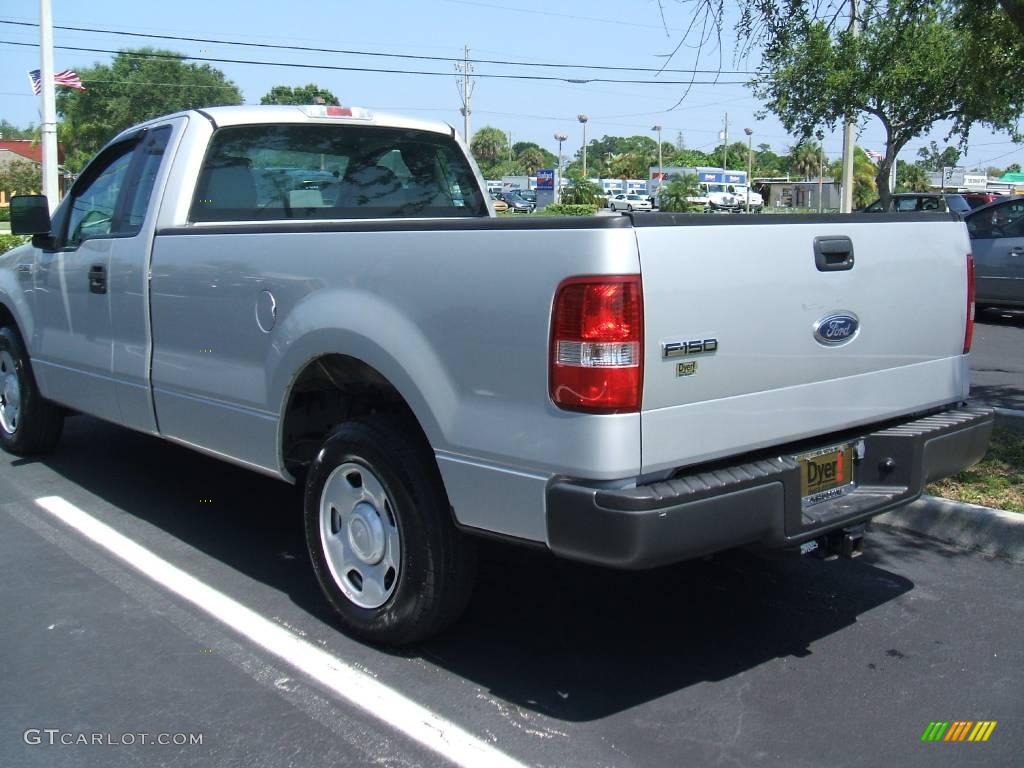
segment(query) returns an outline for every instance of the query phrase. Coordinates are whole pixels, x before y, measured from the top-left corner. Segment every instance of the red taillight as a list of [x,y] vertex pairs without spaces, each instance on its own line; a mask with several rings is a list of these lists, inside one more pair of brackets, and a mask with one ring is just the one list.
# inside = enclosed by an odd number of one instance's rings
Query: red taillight
[[966,258],[967,280],[967,315],[965,329],[963,348],[963,354],[967,354],[970,350],[972,345],[974,325],[975,303],[975,268],[973,255],[969,252]]
[[557,290],[552,315],[550,394],[555,404],[565,409],[609,413],[634,412],[640,410],[642,389],[643,311],[640,275],[614,276],[575,277],[564,281]]

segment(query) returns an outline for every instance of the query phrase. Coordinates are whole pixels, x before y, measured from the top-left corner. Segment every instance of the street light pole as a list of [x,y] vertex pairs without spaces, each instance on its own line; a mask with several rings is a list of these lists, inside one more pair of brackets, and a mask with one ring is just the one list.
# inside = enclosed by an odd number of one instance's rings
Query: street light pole
[[560,203],[562,172],[562,143],[568,138],[566,134],[558,132],[554,133],[554,138],[558,143],[558,153],[557,174],[555,196],[556,202]]
[[658,140],[658,164],[659,168],[658,177],[658,191],[659,193],[664,180],[663,163],[663,156],[661,132],[662,132],[662,125],[659,124],[652,126],[652,130],[657,132]]
[[748,154],[746,194],[746,213],[750,213],[750,193],[752,181],[752,135],[753,131],[750,127],[743,130],[748,137]]
[[586,114],[582,113],[578,115],[578,121],[582,124],[583,132],[582,162],[583,178],[587,179],[587,154],[586,131],[586,124],[589,118]]
[[816,136],[819,142],[818,151],[819,166],[818,183],[818,214],[822,213],[823,209],[823,181],[822,177],[823,171],[823,146],[821,143],[825,134],[820,130],[816,132]]

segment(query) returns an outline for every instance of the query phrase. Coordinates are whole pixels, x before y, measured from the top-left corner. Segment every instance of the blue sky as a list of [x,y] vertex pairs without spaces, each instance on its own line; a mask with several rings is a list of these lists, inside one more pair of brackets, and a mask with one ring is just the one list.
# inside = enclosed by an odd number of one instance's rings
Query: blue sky
[[[679,43],[693,6],[676,0],[664,0],[666,32],[656,0],[565,0],[557,4],[536,0],[417,0],[262,2],[176,0],[169,2],[53,0],[54,25],[89,27],[115,31],[456,58],[468,44],[472,58],[545,63],[658,67]],[[681,130],[686,146],[706,150],[718,144],[725,113],[729,112],[730,138],[742,140],[745,126],[754,129],[753,144],[768,142],[779,153],[795,142],[772,116],[758,122],[754,115],[761,106],[743,84],[695,85],[677,108],[684,86],[668,84],[580,83],[477,78],[473,95],[473,130],[488,124],[512,133],[513,141],[530,140],[556,152],[555,131],[569,135],[562,151],[572,157],[583,137],[576,114],[588,114],[587,136],[653,134],[650,127],[660,122],[664,141],[674,141]],[[346,104],[440,119],[463,128],[453,63],[145,39],[55,29],[55,45],[105,49],[154,45],[196,56],[442,72],[451,76],[406,75],[214,63],[242,89],[246,103],[256,103],[274,85],[314,82],[331,90]],[[38,43],[38,29],[0,24],[0,117],[18,125],[38,122],[38,100],[29,89],[25,71],[39,67],[38,49],[8,43]],[[1012,143],[1007,136],[974,131],[966,165],[1024,163],[1024,147]],[[540,74],[569,78],[656,79],[654,73],[532,68],[476,63],[476,74]],[[683,46],[669,67],[713,69],[719,66],[719,51],[706,49],[698,61],[695,50]],[[0,20],[38,22],[39,3],[32,0],[8,0],[0,11]],[[55,69],[78,68],[110,59],[108,54],[56,50]],[[867,148],[881,151],[883,133],[877,123],[868,123],[858,143]],[[731,34],[721,55],[723,69],[751,70],[757,62],[733,60]],[[914,140],[900,158],[914,161],[917,149],[933,137],[942,144],[941,126],[932,136]],[[833,158],[841,153],[841,134],[825,135],[825,150]],[[687,75],[664,73],[659,79],[683,80]],[[722,75],[721,81],[742,81],[744,75]]]

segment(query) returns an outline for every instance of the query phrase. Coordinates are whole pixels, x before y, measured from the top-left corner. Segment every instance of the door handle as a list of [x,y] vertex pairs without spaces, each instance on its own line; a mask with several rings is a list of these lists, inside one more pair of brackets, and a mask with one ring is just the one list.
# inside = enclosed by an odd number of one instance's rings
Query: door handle
[[89,271],[89,287],[90,293],[99,294],[105,294],[107,291],[107,281],[106,270],[103,265],[92,265]]
[[1014,247],[1009,250],[1010,255],[1019,256],[1024,255],[1024,247]]
[[820,236],[815,238],[813,246],[816,267],[819,271],[826,272],[851,270],[854,265],[854,251],[851,239],[846,236]]

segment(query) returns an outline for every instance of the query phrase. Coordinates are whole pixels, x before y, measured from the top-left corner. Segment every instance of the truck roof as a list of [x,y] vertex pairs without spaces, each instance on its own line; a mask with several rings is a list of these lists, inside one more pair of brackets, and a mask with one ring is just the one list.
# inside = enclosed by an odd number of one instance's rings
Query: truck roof
[[[159,122],[171,116],[201,114],[213,120],[217,127],[255,124],[280,123],[310,123],[327,124],[348,123],[410,129],[449,135],[454,134],[454,128],[447,123],[366,110],[355,107],[332,107],[328,105],[243,105],[210,107],[199,110],[189,110],[158,118],[128,129],[123,134],[140,127]],[[336,115],[328,114],[329,111],[338,111]]]

